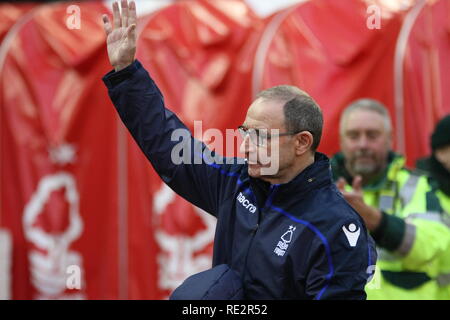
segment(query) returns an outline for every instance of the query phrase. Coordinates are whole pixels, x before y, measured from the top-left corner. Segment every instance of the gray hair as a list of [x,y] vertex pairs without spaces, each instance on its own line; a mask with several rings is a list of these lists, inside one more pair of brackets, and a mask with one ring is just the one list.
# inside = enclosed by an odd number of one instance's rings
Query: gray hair
[[344,126],[344,122],[352,112],[359,110],[370,111],[378,114],[382,116],[384,122],[384,126],[387,132],[391,132],[392,130],[391,118],[387,109],[382,103],[376,100],[367,98],[362,98],[364,99],[359,99],[351,103],[346,107],[341,116],[340,121],[340,134],[343,135]]
[[310,149],[315,152],[319,145],[321,139],[323,124],[323,117],[321,109],[313,99],[305,92],[294,86],[286,85],[280,85],[265,90],[259,93],[256,97],[256,99],[262,98],[262,99],[279,101],[285,103],[283,108],[284,110],[285,123],[287,131],[294,133],[305,131],[309,131],[313,137],[313,142]]

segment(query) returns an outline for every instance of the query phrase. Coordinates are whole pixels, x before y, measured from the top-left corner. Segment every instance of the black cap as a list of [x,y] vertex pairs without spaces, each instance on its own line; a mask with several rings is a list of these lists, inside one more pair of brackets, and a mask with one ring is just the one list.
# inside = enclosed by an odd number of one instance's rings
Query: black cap
[[440,120],[436,126],[434,131],[431,137],[431,146],[433,150],[435,150],[440,147],[448,145],[450,145],[450,114]]

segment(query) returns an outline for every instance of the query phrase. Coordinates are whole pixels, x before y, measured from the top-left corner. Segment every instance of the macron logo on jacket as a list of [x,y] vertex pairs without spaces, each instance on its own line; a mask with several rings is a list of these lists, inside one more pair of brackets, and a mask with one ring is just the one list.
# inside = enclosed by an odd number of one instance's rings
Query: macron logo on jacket
[[250,213],[255,213],[256,209],[256,206],[255,206],[247,200],[245,196],[240,192],[237,198],[238,202],[240,202],[246,209],[250,211]]
[[351,223],[347,229],[345,225],[342,228],[347,239],[351,247],[355,247],[357,243],[360,233],[360,228],[357,229],[356,225],[352,223]]

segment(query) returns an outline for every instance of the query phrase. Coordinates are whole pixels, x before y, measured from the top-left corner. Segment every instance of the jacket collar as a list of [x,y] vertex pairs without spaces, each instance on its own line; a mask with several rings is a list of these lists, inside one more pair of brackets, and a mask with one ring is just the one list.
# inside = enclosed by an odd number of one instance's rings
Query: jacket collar
[[297,200],[310,191],[332,183],[330,165],[328,157],[322,153],[316,152],[315,157],[315,161],[301,172],[293,179],[290,182],[282,184],[276,184],[272,185],[260,179],[249,178],[252,185],[256,185],[260,189],[266,190],[266,195],[270,197],[270,193],[274,192],[273,203],[285,203],[291,200]]
[[450,172],[445,169],[441,163],[437,160],[433,154],[423,162],[425,164],[424,168],[429,175],[430,175],[432,179],[430,179],[430,184],[435,190],[439,189],[448,196],[450,196]]

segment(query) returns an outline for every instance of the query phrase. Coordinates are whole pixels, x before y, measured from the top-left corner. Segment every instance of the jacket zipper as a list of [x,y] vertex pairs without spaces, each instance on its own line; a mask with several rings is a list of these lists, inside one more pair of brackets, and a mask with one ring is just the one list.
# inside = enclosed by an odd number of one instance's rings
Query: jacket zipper
[[253,241],[258,230],[262,219],[262,216],[267,209],[270,208],[271,204],[272,204],[272,200],[275,194],[278,187],[278,185],[271,185],[269,195],[265,203],[263,208],[261,210],[260,214],[258,218],[258,222],[252,231],[252,237],[249,244],[246,254],[244,264],[244,268],[243,281],[244,283],[247,273],[247,264],[249,252],[251,248]]

